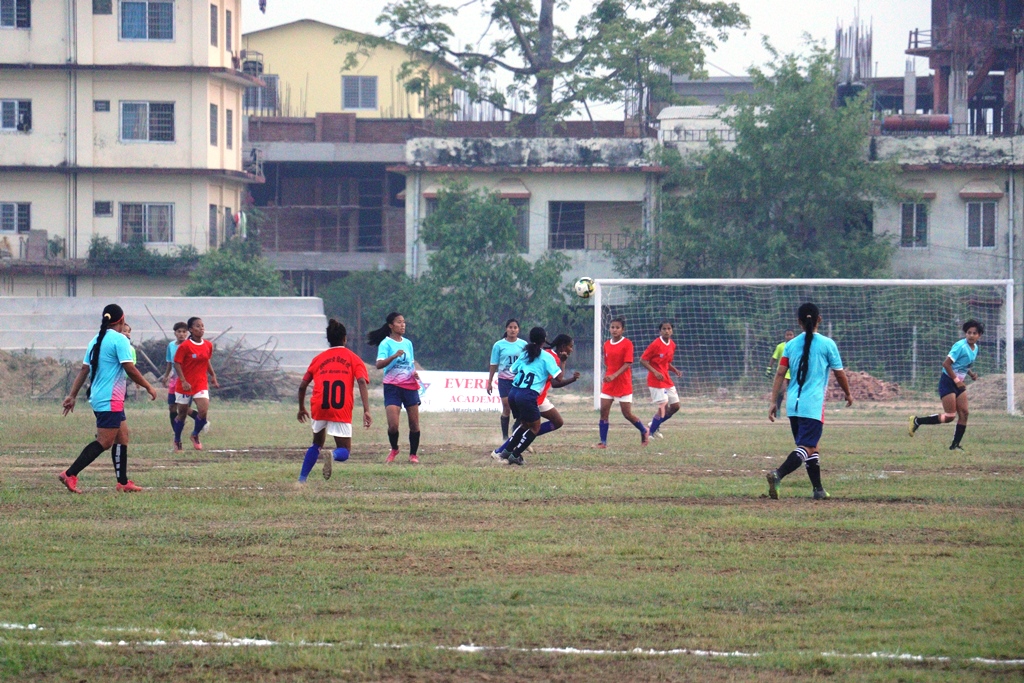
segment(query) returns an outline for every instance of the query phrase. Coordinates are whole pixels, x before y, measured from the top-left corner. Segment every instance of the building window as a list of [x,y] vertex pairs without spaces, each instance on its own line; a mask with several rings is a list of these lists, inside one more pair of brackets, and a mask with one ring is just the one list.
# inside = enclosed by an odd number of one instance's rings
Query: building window
[[109,217],[113,216],[112,201],[96,201],[94,204],[94,217]]
[[232,25],[232,12],[229,10],[225,10],[225,49],[229,52],[233,52]]
[[163,204],[122,203],[120,207],[120,238],[123,243],[141,242],[148,243],[168,243],[173,242],[173,204]]
[[31,28],[31,13],[30,0],[0,0],[0,28]]
[[29,232],[31,224],[30,217],[30,203],[20,203],[4,202],[0,204],[0,232],[9,233],[25,233]]
[[377,76],[342,76],[343,109],[352,109],[377,110]]
[[120,24],[120,39],[127,40],[171,41],[174,37],[173,30],[174,2],[122,0],[120,4],[121,19]]
[[218,106],[215,104],[210,104],[210,146],[218,146]]
[[224,207],[224,231],[225,241],[231,239],[235,234],[235,223],[231,207]]
[[967,247],[972,248],[995,248],[996,202],[968,202],[967,206]]
[[516,208],[517,212],[514,221],[517,232],[517,244],[519,253],[529,253],[529,241],[530,219],[529,207],[530,199],[511,199],[507,200],[510,205]]
[[121,102],[121,141],[175,142],[174,118],[174,103],[142,102]]
[[0,130],[5,131],[9,131],[30,132],[32,124],[31,100],[0,100]]
[[214,204],[209,204],[209,247],[214,248],[218,246],[218,224],[219,210],[218,206]]
[[112,0],[93,0],[92,4],[93,6],[93,15],[110,15],[113,13]]
[[581,202],[549,202],[549,249],[585,249],[585,204]]
[[928,246],[928,238],[927,203],[901,203],[901,231],[900,246],[906,248],[923,248]]
[[94,100],[94,112],[110,112],[110,100]]
[[218,23],[219,13],[217,5],[211,3],[210,8],[210,45],[216,47],[218,44],[218,36],[219,30]]
[[225,144],[227,149],[233,149],[233,111],[229,109],[225,111]]
[[277,112],[278,104],[278,75],[263,74],[259,76],[265,83],[265,87],[253,86],[245,88],[243,103],[245,110],[249,113],[261,114],[268,113],[272,114]]

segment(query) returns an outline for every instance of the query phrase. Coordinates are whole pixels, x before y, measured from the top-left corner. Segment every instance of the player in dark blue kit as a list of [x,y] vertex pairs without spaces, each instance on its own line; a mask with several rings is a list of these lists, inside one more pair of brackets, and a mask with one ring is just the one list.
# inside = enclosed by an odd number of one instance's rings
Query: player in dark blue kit
[[528,346],[512,366],[514,376],[513,385],[509,395],[509,402],[513,414],[520,424],[509,438],[512,449],[507,458],[509,464],[524,465],[522,454],[541,431],[541,416],[539,406],[540,393],[548,383],[549,378],[557,378],[562,371],[554,354],[544,352],[543,347],[546,340],[546,331],[540,327],[535,327],[530,330]]

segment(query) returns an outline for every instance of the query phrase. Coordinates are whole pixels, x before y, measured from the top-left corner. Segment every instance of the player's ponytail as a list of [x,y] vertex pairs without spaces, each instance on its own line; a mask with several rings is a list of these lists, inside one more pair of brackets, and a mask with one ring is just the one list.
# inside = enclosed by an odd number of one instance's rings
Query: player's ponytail
[[526,348],[526,353],[528,358],[531,362],[537,359],[541,353],[546,340],[546,332],[544,328],[538,326],[531,329],[529,335],[529,342]]
[[120,306],[113,304],[109,304],[103,310],[100,327],[96,342],[92,350],[90,357],[90,367],[91,369],[90,380],[94,380],[98,369],[101,346],[106,333],[110,327],[123,321],[124,319],[124,313]]
[[344,325],[333,318],[329,320],[326,330],[326,335],[328,342],[331,347],[335,347],[344,346],[347,338],[347,331]]
[[550,348],[554,349],[556,352],[564,348],[573,343],[573,340],[571,336],[567,334],[560,334],[550,341]]
[[518,320],[514,318],[509,318],[511,319],[506,320],[504,324],[503,330],[504,330],[501,340],[505,340],[508,338],[508,334],[507,329],[510,324],[514,322],[521,327],[521,326]]
[[798,387],[802,390],[802,387],[806,380],[808,371],[809,363],[810,350],[814,335],[814,331],[820,316],[819,308],[814,304],[809,302],[801,305],[798,311],[798,319],[801,326],[805,332],[805,337],[804,344],[796,375]]
[[403,314],[393,311],[387,315],[385,324],[379,328],[372,331],[367,334],[367,344],[371,346],[379,346],[382,341],[391,334],[391,326],[395,319]]

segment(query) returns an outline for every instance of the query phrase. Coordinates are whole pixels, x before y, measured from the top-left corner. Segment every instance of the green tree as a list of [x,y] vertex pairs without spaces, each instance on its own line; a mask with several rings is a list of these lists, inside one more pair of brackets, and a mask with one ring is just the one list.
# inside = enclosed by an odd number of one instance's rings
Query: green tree
[[[505,108],[510,99],[525,93],[534,106],[534,119],[539,130],[549,130],[552,122],[592,103],[622,101],[623,92],[641,90],[657,101],[675,101],[669,73],[703,74],[704,52],[718,40],[725,40],[727,29],[749,25],[736,3],[700,0],[600,0],[570,28],[557,25],[556,10],[566,11],[568,4],[551,0],[478,0],[463,4],[425,0],[396,0],[386,5],[377,22],[388,27],[383,37],[362,37],[358,49],[349,54],[347,68],[352,68],[369,49],[394,40],[409,46],[409,57],[398,76],[408,91],[424,95],[435,110],[451,100],[452,87],[467,91],[472,98]],[[485,37],[491,41],[484,47],[457,47],[448,19],[466,10],[467,5],[477,5],[489,21]],[[441,83],[431,81],[430,69],[441,65],[446,75]],[[351,39],[345,34],[338,41]]]
[[892,201],[900,197],[895,166],[868,160],[869,102],[862,96],[837,104],[835,90],[835,64],[831,53],[814,44],[808,56],[774,54],[766,69],[750,69],[755,93],[739,99],[734,109],[723,111],[723,120],[735,133],[735,143],[713,139],[705,152],[685,159],[673,151],[666,152],[666,164],[672,169],[665,184],[659,230],[662,272],[689,277],[880,277],[888,273],[894,246],[889,239],[872,233],[871,203]]
[[[380,327],[390,311],[398,311],[412,316],[408,308],[413,292],[413,281],[403,271],[364,271],[351,273],[321,289],[319,294],[323,300],[326,314],[346,324],[349,339],[345,345],[368,361],[376,357],[376,349],[365,344],[365,336],[370,330]],[[415,325],[410,323],[410,331],[414,330]]]
[[184,296],[289,296],[294,294],[292,287],[283,281],[281,274],[270,265],[261,255],[258,242],[235,238],[227,241],[218,249],[210,250],[199,258],[198,264],[190,275],[190,282],[183,291]]

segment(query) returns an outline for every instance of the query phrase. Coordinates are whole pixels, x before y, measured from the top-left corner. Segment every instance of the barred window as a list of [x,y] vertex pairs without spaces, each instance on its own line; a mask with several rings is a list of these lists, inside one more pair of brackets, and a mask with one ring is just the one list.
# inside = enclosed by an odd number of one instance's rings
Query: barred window
[[512,206],[515,207],[517,211],[514,221],[517,231],[517,243],[519,253],[529,253],[530,208],[530,200],[523,198],[505,200]]
[[14,131],[27,132],[31,130],[32,125],[31,100],[20,100],[6,99],[0,101],[0,130],[5,131]]
[[928,246],[928,229],[927,204],[921,203],[901,203],[901,233],[900,246],[906,248],[923,248]]
[[210,8],[210,45],[216,47],[218,44],[218,37],[219,29],[218,25],[219,11],[217,5],[211,3]]
[[120,38],[124,40],[139,40],[168,41],[173,40],[174,36],[173,28],[174,2],[156,1],[122,0],[120,4]]
[[218,146],[218,106],[215,104],[210,104],[210,146]]
[[173,142],[175,138],[174,115],[174,103],[146,102],[140,102],[122,101],[121,106],[121,141],[132,141]]
[[173,242],[173,204],[121,203],[120,208],[120,240],[124,243],[138,242],[153,243],[166,243]]
[[225,10],[225,49],[229,52],[233,52],[232,20],[232,12],[229,10]]
[[581,202],[549,202],[549,249],[585,249],[585,204]]
[[225,111],[225,144],[227,149],[233,149],[233,110],[229,109]]
[[245,88],[243,103],[245,109],[251,111],[255,110],[258,112],[276,112],[277,108],[278,92],[278,75],[272,75],[264,74],[259,77],[266,83],[265,87],[253,86]]
[[377,109],[377,76],[342,76],[343,109],[366,109],[373,110]]
[[11,233],[25,233],[29,232],[31,226],[30,213],[30,203],[1,202],[0,205],[0,232]]
[[966,204],[967,212],[967,247],[972,248],[995,248],[996,202],[970,202]]
[[0,28],[31,28],[31,7],[30,0],[0,0]]
[[96,201],[94,204],[94,216],[99,217],[109,217],[113,216],[112,201]]

